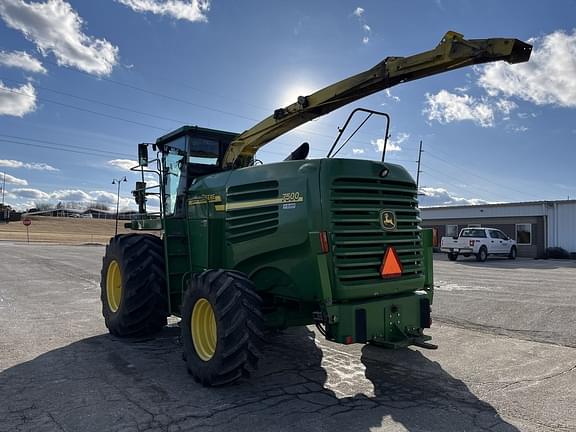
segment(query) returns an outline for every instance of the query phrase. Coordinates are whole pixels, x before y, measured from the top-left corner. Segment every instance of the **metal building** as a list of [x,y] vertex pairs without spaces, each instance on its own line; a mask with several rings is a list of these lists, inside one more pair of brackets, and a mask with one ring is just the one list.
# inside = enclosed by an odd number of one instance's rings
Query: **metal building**
[[473,226],[479,226],[497,228],[504,232],[518,243],[518,256],[535,257],[542,256],[548,247],[560,247],[571,253],[576,253],[576,200],[564,200],[562,201],[544,201],[466,206],[458,206],[430,207],[421,209],[422,227],[434,228],[435,240],[435,245],[439,245],[441,236],[456,236],[461,228]]

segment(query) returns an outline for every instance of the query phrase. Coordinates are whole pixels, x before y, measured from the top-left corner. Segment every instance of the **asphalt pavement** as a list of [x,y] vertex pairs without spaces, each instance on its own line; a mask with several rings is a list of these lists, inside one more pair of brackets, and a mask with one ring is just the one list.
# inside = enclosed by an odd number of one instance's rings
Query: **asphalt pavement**
[[478,262],[473,258],[459,258],[454,262],[448,261],[445,254],[436,254],[434,263],[436,294],[434,305],[434,316],[443,322],[466,328],[531,340],[576,347],[576,260],[537,260],[525,258],[514,260],[490,256],[486,262]]
[[[533,261],[495,264],[507,276],[508,289],[501,285],[487,262],[484,267],[438,260],[436,267],[438,287],[434,305],[435,326],[430,332],[440,349],[432,351],[415,348],[393,351],[362,345],[343,346],[327,342],[309,328],[298,328],[269,336],[261,367],[251,379],[225,388],[208,389],[200,386],[187,374],[181,356],[179,329],[175,320],[153,339],[123,340],[108,335],[100,313],[99,276],[103,247],[85,246],[28,245],[0,242],[0,431],[347,431],[533,431],[576,430],[576,370],[575,349],[562,342],[561,331],[550,325],[552,339],[541,343],[535,333],[500,335],[496,329],[517,329],[501,317],[489,318],[488,300],[496,299],[495,311],[507,310],[508,315],[522,317],[522,329],[526,329],[524,283],[514,284],[512,273],[535,272],[543,281],[554,280],[554,286],[563,289],[548,289],[541,302],[549,301],[550,316],[563,309],[571,298],[570,282],[575,280],[576,268],[565,265],[533,270]],[[482,289],[472,290],[475,278],[482,278]],[[538,298],[536,285],[528,291],[533,298]]]

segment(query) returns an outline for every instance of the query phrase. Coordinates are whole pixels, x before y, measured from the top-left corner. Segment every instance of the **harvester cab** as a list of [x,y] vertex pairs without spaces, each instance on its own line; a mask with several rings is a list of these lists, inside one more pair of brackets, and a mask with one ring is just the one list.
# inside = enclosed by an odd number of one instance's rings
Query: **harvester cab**
[[[129,224],[136,230],[155,229],[162,234],[124,234],[113,237],[106,249],[102,271],[102,306],[106,325],[112,334],[125,337],[148,334],[161,329],[169,315],[181,317],[182,342],[188,371],[203,385],[223,385],[247,375],[256,367],[266,330],[314,324],[327,339],[340,343],[371,343],[393,348],[411,345],[429,346],[423,330],[430,326],[433,295],[432,234],[420,227],[417,186],[405,168],[385,161],[385,148],[379,161],[335,158],[351,137],[343,141],[343,134],[353,115],[364,115],[363,125],[370,117],[386,119],[385,138],[389,137],[389,115],[367,109],[354,109],[325,158],[307,159],[309,144],[304,143],[281,162],[261,164],[255,154],[264,145],[296,127],[354,101],[397,84],[465,66],[499,60],[515,63],[529,59],[531,46],[515,39],[466,40],[458,33],[448,32],[435,49],[408,57],[390,57],[366,71],[329,86],[274,111],[272,115],[241,134],[187,125],[158,139],[153,145],[139,145],[139,167],[142,177],[134,193],[144,217]],[[145,214],[146,202],[150,195],[158,197],[160,212],[155,215]],[[158,185],[146,187],[145,172],[158,174]],[[157,152],[157,158],[149,160],[149,148]]]

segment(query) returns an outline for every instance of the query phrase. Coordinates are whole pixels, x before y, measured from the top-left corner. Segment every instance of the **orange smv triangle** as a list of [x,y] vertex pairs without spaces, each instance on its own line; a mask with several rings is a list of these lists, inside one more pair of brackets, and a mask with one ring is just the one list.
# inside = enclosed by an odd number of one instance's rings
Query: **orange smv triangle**
[[380,269],[380,274],[382,278],[388,278],[401,277],[403,270],[402,265],[397,253],[394,247],[387,247]]

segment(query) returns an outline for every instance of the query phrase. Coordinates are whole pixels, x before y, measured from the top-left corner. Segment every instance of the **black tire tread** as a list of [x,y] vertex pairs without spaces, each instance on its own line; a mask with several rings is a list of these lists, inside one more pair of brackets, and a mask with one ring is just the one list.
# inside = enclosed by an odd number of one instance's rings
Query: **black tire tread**
[[[159,237],[148,234],[121,234],[112,238],[106,248],[101,275],[101,289],[102,311],[107,327],[112,334],[119,337],[132,337],[149,335],[158,331],[166,324],[168,306],[167,299],[163,249],[163,243]],[[120,308],[115,313],[109,310],[106,294],[106,276],[109,263],[114,259],[118,261],[122,272],[123,292]]]
[[[481,246],[477,255],[476,256],[477,261],[481,262],[485,262],[487,260],[488,254],[487,248],[485,246]],[[486,251],[485,252],[485,255],[483,259],[482,256],[482,250]]]
[[[264,317],[260,311],[262,300],[256,292],[253,283],[242,273],[229,270],[208,270],[202,273],[192,275],[189,288],[184,295],[183,320],[183,339],[188,371],[199,382],[205,386],[219,386],[229,384],[242,377],[246,377],[257,368],[258,361],[261,356],[259,347],[263,344]],[[210,301],[215,312],[218,328],[218,341],[214,357],[207,362],[203,362],[197,355],[191,340],[190,319],[194,302],[198,300],[199,296],[206,298]]]

